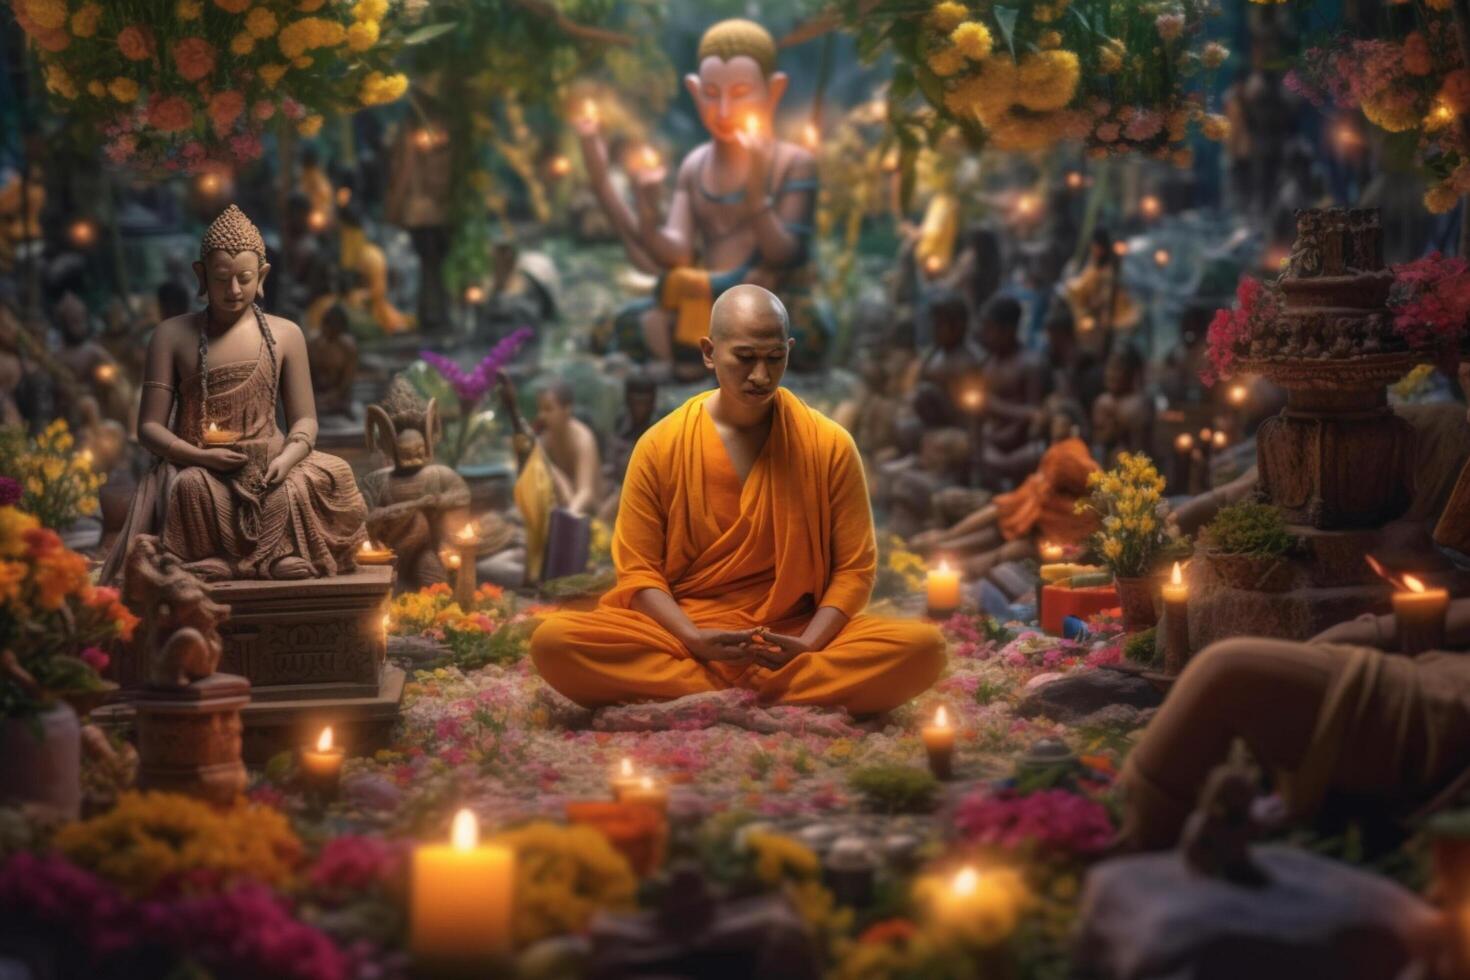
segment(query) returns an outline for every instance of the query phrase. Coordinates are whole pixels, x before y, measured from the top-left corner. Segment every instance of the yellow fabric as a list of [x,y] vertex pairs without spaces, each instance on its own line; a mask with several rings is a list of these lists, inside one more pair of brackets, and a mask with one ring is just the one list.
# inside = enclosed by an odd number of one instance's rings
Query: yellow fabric
[[[890,710],[933,684],[944,664],[943,638],[930,624],[863,615],[876,573],[876,551],[869,499],[860,458],[846,431],[780,389],[771,434],[734,500],[733,467],[703,407],[711,391],[695,396],[647,432],[634,449],[622,491],[612,547],[618,580],[592,613],[561,612],[548,618],[533,636],[532,655],[545,680],[571,699],[592,707],[640,699],[664,699],[734,686],[757,690],[764,701],[843,706],[857,715]],[[643,589],[657,589],[671,594],[697,627],[738,629],[762,626],[799,635],[819,606],[833,606],[851,619],[826,649],[802,654],[780,669],[698,663],[676,637],[631,605]]]
[[513,492],[514,500],[525,524],[526,576],[528,582],[539,582],[544,563],[551,513],[555,505],[555,491],[551,471],[539,442],[533,448],[516,481]]
[[948,268],[952,261],[957,237],[960,211],[958,197],[948,192],[935,194],[930,200],[920,227],[918,242],[915,248],[915,256],[919,262],[927,265],[931,259],[936,260],[940,269]]
[[675,343],[686,346],[697,346],[700,339],[707,336],[713,301],[712,289],[708,270],[689,267],[673,269],[665,276],[659,298],[659,305],[676,313]]
[[340,233],[340,260],[343,267],[357,271],[362,277],[373,319],[384,333],[393,334],[403,332],[412,326],[411,321],[393,306],[388,297],[388,275],[386,257],[381,248],[367,241],[362,231],[354,228],[343,228]]

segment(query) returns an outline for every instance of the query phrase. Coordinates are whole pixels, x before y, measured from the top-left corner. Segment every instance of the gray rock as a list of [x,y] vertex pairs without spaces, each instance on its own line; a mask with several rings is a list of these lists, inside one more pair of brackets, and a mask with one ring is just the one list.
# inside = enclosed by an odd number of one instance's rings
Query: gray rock
[[1123,705],[1137,709],[1157,707],[1162,701],[1162,695],[1154,685],[1142,677],[1122,671],[1099,668],[1076,670],[1030,691],[1018,705],[1017,712],[1024,717],[1042,716],[1057,721],[1072,724],[1108,706]]
[[1176,852],[1119,858],[1099,865],[1089,874],[1082,899],[1077,954],[1085,976],[1119,980],[1300,980],[1319,977],[1337,980],[1393,980],[1413,963],[1432,955],[1443,928],[1440,914],[1419,897],[1385,878],[1284,845],[1253,848],[1253,857],[1270,878],[1262,888],[1242,887],[1194,873]]
[[448,656],[449,649],[441,643],[427,637],[415,635],[393,635],[388,637],[387,646],[387,655],[389,659],[404,661],[412,665],[427,663]]
[[[1123,704],[1110,704],[1086,715],[1077,722],[1080,727],[1112,729],[1128,731],[1141,727],[1145,724],[1143,711],[1131,705]],[[1144,709],[1151,713],[1153,709]]]

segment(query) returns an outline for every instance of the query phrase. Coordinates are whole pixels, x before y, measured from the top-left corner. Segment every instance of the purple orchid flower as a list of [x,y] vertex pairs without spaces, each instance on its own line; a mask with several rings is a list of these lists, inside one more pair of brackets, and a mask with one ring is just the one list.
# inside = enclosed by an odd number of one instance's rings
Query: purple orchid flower
[[499,372],[510,362],[521,347],[535,335],[530,327],[520,327],[496,344],[472,371],[467,372],[450,358],[430,350],[420,350],[420,357],[438,372],[454,390],[459,400],[466,404],[476,404],[483,398],[493,385]]

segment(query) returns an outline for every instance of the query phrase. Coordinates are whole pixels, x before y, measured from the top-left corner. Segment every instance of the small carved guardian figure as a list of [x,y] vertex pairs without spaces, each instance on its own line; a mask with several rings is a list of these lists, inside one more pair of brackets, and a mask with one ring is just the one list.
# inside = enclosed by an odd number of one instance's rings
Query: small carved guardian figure
[[369,506],[367,525],[373,539],[392,548],[398,556],[398,582],[401,588],[414,589],[446,580],[439,552],[445,537],[464,523],[470,502],[469,487],[453,468],[434,462],[434,448],[442,430],[435,399],[424,402],[405,379],[396,377],[383,403],[366,408],[366,437],[369,450],[378,449],[391,459],[394,465],[370,473],[362,482]]
[[231,608],[213,601],[198,579],[187,571],[178,559],[162,551],[157,537],[145,535],[136,538],[129,554],[125,580],[125,593],[129,602],[143,613],[143,628],[138,631],[135,647],[148,659],[147,683],[157,687],[182,687],[216,673],[223,649],[218,627],[228,616]]
[[[207,581],[234,579],[307,579],[354,571],[354,553],[364,539],[365,506],[347,463],[313,449],[318,430],[305,337],[295,323],[264,313],[256,302],[270,270],[261,234],[233,204],[207,230],[194,268],[207,309],[161,322],[150,341],[138,429],[139,442],[157,457],[157,464],[141,483],[126,524],[103,569],[103,581],[116,581],[129,543],[138,534],[158,534],[163,551],[182,560],[189,571]],[[284,434],[277,425],[278,403],[289,428]]]

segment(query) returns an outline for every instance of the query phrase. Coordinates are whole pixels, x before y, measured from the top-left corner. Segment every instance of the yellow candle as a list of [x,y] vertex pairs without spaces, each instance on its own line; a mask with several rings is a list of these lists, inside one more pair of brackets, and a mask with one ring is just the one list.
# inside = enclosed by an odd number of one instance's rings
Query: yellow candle
[[479,543],[479,532],[473,523],[467,523],[454,537],[454,543],[457,553],[451,567],[457,570],[454,586],[454,596],[461,609],[468,611],[473,605],[477,575],[476,560]]
[[981,871],[972,866],[965,866],[946,878],[930,876],[920,879],[915,888],[927,899],[929,915],[940,931],[955,939],[993,944],[1008,937],[1016,928],[1021,903],[1025,900],[1026,888],[1018,873],[1014,869],[998,868]]
[[1188,586],[1183,580],[1181,566],[1175,561],[1169,580],[1161,587],[1165,613],[1165,672],[1172,675],[1178,674],[1188,660],[1190,653],[1188,625]]
[[1397,624],[1401,653],[1413,655],[1433,649],[1443,649],[1445,645],[1446,615],[1449,602],[1448,590],[1441,588],[1428,588],[1418,578],[1405,574],[1402,578],[1406,590],[1395,592],[1392,598],[1392,605]]
[[302,749],[300,756],[300,770],[313,790],[328,796],[336,796],[344,760],[344,750],[333,745],[333,730],[328,726],[322,730],[313,749]]
[[454,815],[450,844],[421,845],[413,851],[410,912],[410,947],[417,965],[432,970],[482,970],[511,949],[511,926],[516,858],[510,848],[479,844],[477,818],[466,808]]
[[960,606],[960,577],[958,571],[950,569],[946,562],[941,561],[939,567],[928,572],[926,586],[928,610],[930,616],[934,618],[946,618],[954,613]]
[[937,778],[945,780],[952,778],[952,762],[956,733],[948,718],[946,707],[942,705],[937,708],[932,724],[926,726],[922,729],[921,734],[926,749],[931,770]]
[[668,790],[654,781],[652,777],[642,776],[632,785],[624,788],[619,797],[620,802],[647,806],[666,814],[668,805]]
[[394,556],[394,551],[384,546],[378,545],[365,539],[362,545],[355,555],[356,564],[367,565],[381,565],[388,564]]
[[1062,561],[1064,554],[1064,550],[1062,545],[1044,542],[1040,546],[1039,551],[1041,560],[1049,564],[1058,563]]
[[620,761],[619,771],[611,778],[610,783],[614,799],[621,801],[626,790],[636,787],[640,782],[640,777],[636,774],[631,758],[624,757]]

